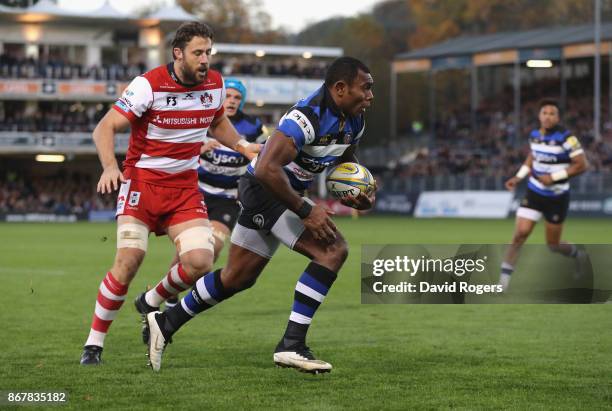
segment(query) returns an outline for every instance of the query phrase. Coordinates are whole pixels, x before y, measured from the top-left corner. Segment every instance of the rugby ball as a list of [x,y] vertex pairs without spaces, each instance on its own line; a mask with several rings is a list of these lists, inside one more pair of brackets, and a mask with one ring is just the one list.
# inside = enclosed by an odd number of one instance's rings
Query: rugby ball
[[340,199],[355,197],[361,192],[369,196],[375,189],[375,181],[369,170],[360,164],[350,162],[346,162],[335,166],[328,175],[326,179],[326,185],[327,189],[335,198]]

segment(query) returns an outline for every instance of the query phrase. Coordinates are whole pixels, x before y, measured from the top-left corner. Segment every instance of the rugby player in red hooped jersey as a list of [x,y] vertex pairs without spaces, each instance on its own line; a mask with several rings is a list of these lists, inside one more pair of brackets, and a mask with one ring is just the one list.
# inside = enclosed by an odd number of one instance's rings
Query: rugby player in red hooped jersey
[[[110,193],[120,187],[117,203],[117,251],[114,263],[99,287],[91,329],[80,360],[83,365],[100,365],[103,344],[108,329],[125,299],[129,284],[134,277],[146,253],[149,233],[167,234],[176,246],[181,261],[171,268],[165,279],[174,289],[181,291],[188,288],[203,274],[211,270],[213,259],[213,238],[203,197],[198,188],[197,170],[200,150],[208,129],[218,141],[252,159],[261,146],[242,140],[225,114],[222,103],[225,96],[223,80],[219,73],[208,69],[214,32],[204,23],[191,22],[179,26],[172,43],[173,63],[158,67],[134,79],[114,106],[99,123],[92,134],[103,169],[97,188],[100,193]],[[131,134],[123,172],[119,169],[114,152],[114,135],[130,126]]]

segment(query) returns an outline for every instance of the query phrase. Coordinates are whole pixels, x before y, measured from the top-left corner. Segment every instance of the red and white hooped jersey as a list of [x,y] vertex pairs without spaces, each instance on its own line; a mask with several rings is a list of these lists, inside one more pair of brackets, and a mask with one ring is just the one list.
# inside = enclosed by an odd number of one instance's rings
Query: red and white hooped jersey
[[225,90],[221,74],[213,70],[209,70],[205,81],[199,85],[189,88],[177,83],[170,74],[168,66],[163,65],[135,78],[129,85],[115,104],[113,108],[131,121],[131,135],[124,165],[124,177],[157,185],[175,187],[192,187],[198,183],[197,171],[201,147],[211,122],[224,113],[223,105]]

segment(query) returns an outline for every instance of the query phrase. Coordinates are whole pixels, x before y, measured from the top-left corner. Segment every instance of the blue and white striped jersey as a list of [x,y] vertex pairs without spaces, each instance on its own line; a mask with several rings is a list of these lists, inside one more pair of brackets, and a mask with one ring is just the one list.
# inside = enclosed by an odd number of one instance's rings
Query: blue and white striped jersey
[[577,138],[568,130],[561,126],[557,126],[549,130],[544,130],[536,129],[531,132],[529,139],[533,160],[531,176],[528,181],[528,188],[542,195],[552,197],[560,196],[569,191],[570,185],[568,179],[558,181],[551,185],[546,186],[536,179],[537,176],[551,173],[568,168],[572,158],[583,153],[583,150]]
[[[241,175],[245,173],[249,160],[237,152],[225,146],[221,146],[205,153],[200,156],[198,171],[199,185],[200,189],[207,195],[219,196],[227,198],[236,199],[237,195],[238,180]],[[262,135],[262,122],[257,118],[246,115],[242,111],[238,111],[235,115],[229,118],[239,134],[245,138],[248,142],[256,142],[258,137]],[[205,137],[205,143],[212,139],[209,137]]]
[[[329,166],[334,165],[342,155],[350,146],[358,143],[364,131],[365,123],[363,115],[353,116],[345,116],[334,102],[325,85],[323,85],[308,97],[300,101],[290,109],[280,120],[278,130],[293,140],[297,150],[297,154],[294,160],[283,168],[288,176],[291,186],[298,191],[302,191],[308,188],[314,179],[314,175],[320,173]],[[248,167],[248,172],[253,174],[257,159],[256,157]]]

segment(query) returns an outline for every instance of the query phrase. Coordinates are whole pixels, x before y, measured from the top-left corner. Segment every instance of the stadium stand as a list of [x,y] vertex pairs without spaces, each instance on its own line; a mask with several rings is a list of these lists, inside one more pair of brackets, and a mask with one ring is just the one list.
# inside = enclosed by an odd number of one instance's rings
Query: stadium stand
[[[95,183],[99,176],[99,165],[90,132],[133,78],[149,69],[171,60],[167,36],[183,22],[197,19],[179,7],[169,6],[143,18],[135,18],[121,14],[108,3],[98,10],[87,12],[66,11],[53,2],[41,1],[27,9],[0,7],[0,220],[8,213],[66,213],[84,215],[91,211],[110,210],[114,207],[115,196],[99,196],[95,194]],[[289,105],[321,85],[328,62],[343,54],[342,49],[333,47],[299,47],[263,44],[232,44],[219,42],[214,45],[213,66],[227,76],[237,76],[246,84],[248,91],[245,111],[256,115],[269,124],[276,124]],[[120,156],[126,151],[129,133],[116,136],[116,153]],[[62,163],[54,164],[34,160],[40,154],[58,154]]]
[[[601,139],[593,137],[591,48],[588,44],[591,26],[572,27],[562,32],[534,31],[455,39],[443,44],[397,56],[393,75],[435,69],[436,76],[444,75],[445,70],[464,70],[468,81],[472,62],[477,62],[479,87],[473,108],[469,98],[454,101],[438,96],[435,116],[417,121],[399,116],[398,128],[404,132],[384,146],[362,148],[360,158],[376,175],[380,186],[392,193],[413,193],[431,189],[503,189],[503,180],[513,174],[527,151],[523,138],[535,124],[537,102],[541,96],[564,96],[564,123],[578,135],[584,145],[591,167],[588,173],[578,179],[576,192],[607,191],[612,185],[612,120],[603,121]],[[117,17],[108,10],[97,15],[64,15],[55,9],[48,14],[49,22],[37,22],[35,31],[15,16],[28,14],[0,11],[0,79],[0,157],[11,158],[18,154],[25,166],[9,179],[9,167],[0,167],[2,182],[2,212],[30,207],[34,210],[53,210],[57,202],[59,209],[79,209],[90,210],[112,208],[112,200],[95,196],[86,185],[97,178],[98,168],[90,133],[130,79],[169,58],[163,39],[187,16],[179,11],[158,13],[159,24],[145,28],[138,24],[117,26]],[[341,48],[216,43],[213,66],[227,76],[238,76],[249,88],[246,111],[264,118],[269,125],[274,125],[290,104],[319,85],[330,60],[342,54]],[[520,101],[520,121],[518,129],[514,104],[516,90],[512,75],[514,57],[523,62],[534,49],[549,57],[552,48],[565,56],[565,71],[556,66],[550,71],[521,68]],[[73,159],[85,160],[89,167],[78,167],[79,177],[61,185],[65,179],[54,168],[43,175],[29,175],[27,169],[47,170],[47,166],[32,159],[36,153],[62,153],[67,156],[64,167],[73,172]],[[118,137],[116,153],[124,153],[128,137],[127,133]],[[612,40],[612,25],[604,24],[604,41]],[[53,203],[45,200],[50,190],[60,196]],[[602,100],[602,113],[609,113],[608,98]],[[55,29],[53,23],[65,23],[65,32]],[[106,35],[92,39],[102,28]],[[506,53],[507,46],[516,49],[516,53]],[[68,192],[73,189],[80,193],[76,198]],[[559,44],[559,38],[567,38],[567,44]],[[609,89],[605,80],[603,94]],[[126,19],[139,24],[139,19]],[[433,118],[434,128],[428,123]]]
[[[146,71],[145,63],[131,64],[120,64],[114,63],[89,66],[61,59],[52,58],[43,60],[30,57],[16,56],[8,54],[0,54],[0,78],[29,79],[84,79],[114,81],[128,81]],[[226,76],[235,75],[251,75],[271,77],[323,78],[327,67],[327,62],[318,62],[302,61],[295,59],[284,59],[280,61],[261,61],[257,58],[240,58],[218,60],[211,66]]]
[[[602,119],[599,134],[594,129],[593,85],[594,79],[593,57],[595,53],[592,24],[454,38],[425,48],[397,55],[392,66],[391,121],[395,144],[403,147],[388,156],[379,156],[376,166],[385,185],[399,192],[419,192],[424,190],[503,189],[503,180],[515,173],[527,150],[525,137],[537,125],[537,102],[544,97],[558,98],[563,109],[563,124],[574,132],[584,146],[590,165],[589,171],[575,181],[576,192],[586,194],[593,191],[610,193],[612,169],[612,80],[610,42],[612,38],[612,23],[603,23],[602,28],[602,57],[601,107]],[[410,104],[425,106],[426,117],[418,121],[398,115],[407,103],[398,100],[398,78],[424,72],[428,93],[412,97]],[[533,61],[548,64],[549,68],[533,68]]]

